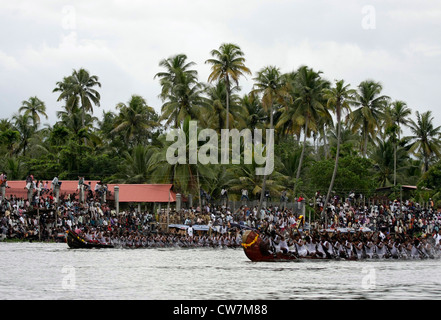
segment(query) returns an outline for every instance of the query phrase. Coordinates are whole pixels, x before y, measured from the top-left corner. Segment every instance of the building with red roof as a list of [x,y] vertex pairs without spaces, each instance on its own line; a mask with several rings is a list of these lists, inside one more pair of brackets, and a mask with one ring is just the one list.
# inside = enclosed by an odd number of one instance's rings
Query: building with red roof
[[[114,198],[115,185],[119,187],[119,203],[172,203],[176,202],[176,193],[172,190],[173,184],[107,184],[108,189],[112,193],[106,198],[112,202]],[[13,195],[19,198],[27,199],[29,190],[25,189],[26,183],[25,181],[8,181],[9,188],[6,188],[6,197]],[[64,198],[69,194],[73,194],[78,193],[78,181],[68,181],[60,180],[61,184],[60,191],[60,198]],[[86,180],[84,184],[90,184],[93,191],[96,185],[100,181],[90,181]],[[48,181],[48,188],[51,188],[51,181]]]

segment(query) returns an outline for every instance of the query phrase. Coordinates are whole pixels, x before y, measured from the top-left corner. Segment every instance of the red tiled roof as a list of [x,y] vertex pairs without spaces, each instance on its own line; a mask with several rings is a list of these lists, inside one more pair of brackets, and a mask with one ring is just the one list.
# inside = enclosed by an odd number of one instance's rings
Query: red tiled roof
[[[122,202],[169,202],[176,202],[176,194],[171,190],[172,186],[171,184],[121,184],[117,186],[120,188],[119,195],[119,201]],[[110,190],[114,193],[114,188],[116,185],[109,184],[108,186]]]
[[[176,193],[171,190],[173,184],[108,184],[108,188],[111,192],[111,196],[107,198],[110,200],[114,200],[114,187],[119,185],[119,202],[139,202],[143,203],[156,202],[160,202],[164,203],[169,201],[174,203],[176,200]],[[9,188],[6,189],[6,197],[13,195],[18,196],[16,197],[27,199],[27,190],[25,189],[26,181],[8,181]],[[69,181],[61,180],[62,184],[60,190],[60,196],[72,194],[77,192],[78,185],[78,181]],[[90,181],[92,190],[94,190],[95,186],[99,181]],[[48,181],[48,188],[51,188],[51,181]],[[90,183],[87,179],[85,183],[86,184]]]

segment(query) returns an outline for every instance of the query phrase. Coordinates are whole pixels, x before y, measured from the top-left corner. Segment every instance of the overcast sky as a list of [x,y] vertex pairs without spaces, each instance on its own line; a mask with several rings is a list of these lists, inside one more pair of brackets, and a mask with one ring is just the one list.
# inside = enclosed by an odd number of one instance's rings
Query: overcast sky
[[328,80],[343,79],[355,87],[363,80],[370,79],[382,82],[386,96],[405,101],[414,112],[432,110],[435,117],[435,124],[441,125],[441,103],[438,97],[441,87],[441,0],[405,0],[364,1],[348,0],[225,0],[221,1],[203,0],[96,0],[92,1],[16,0],[12,1],[0,0],[0,118],[9,118],[20,106],[22,101],[36,95],[46,103],[50,124],[56,121],[55,112],[62,107],[53,91],[56,82],[71,74],[73,69],[85,68],[92,74],[97,75],[101,84],[101,108],[95,108],[95,115],[101,117],[103,110],[115,110],[116,103],[128,101],[133,94],[141,94],[159,113],[162,104],[158,97],[160,89],[155,73],[162,71],[158,65],[160,60],[184,52],[190,61],[195,61],[200,81],[206,82],[211,67],[203,62],[210,58],[210,51],[227,42],[238,44],[245,53],[246,63],[253,73],[252,77],[241,79],[242,94],[251,90],[252,78],[258,70],[267,65],[276,65],[283,72],[293,71],[303,64],[321,71]]

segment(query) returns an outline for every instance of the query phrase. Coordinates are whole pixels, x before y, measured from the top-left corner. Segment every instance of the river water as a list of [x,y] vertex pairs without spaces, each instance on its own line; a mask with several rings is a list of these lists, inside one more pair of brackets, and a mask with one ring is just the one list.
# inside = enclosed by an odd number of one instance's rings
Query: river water
[[432,299],[441,299],[441,260],[389,261],[312,261],[257,263],[249,261],[241,249],[212,249],[208,248],[194,249],[69,249],[66,244],[40,243],[0,243],[0,299],[29,300],[83,300],[88,299],[111,300],[251,300],[324,299]]

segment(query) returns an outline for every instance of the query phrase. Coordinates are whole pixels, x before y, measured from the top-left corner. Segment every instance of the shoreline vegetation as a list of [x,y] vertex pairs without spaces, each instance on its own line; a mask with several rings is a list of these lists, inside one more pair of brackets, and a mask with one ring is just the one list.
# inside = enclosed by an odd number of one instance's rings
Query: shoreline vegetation
[[[101,180],[107,183],[173,183],[175,191],[184,194],[193,194],[201,207],[200,190],[214,199],[220,199],[222,189],[228,190],[229,199],[239,200],[244,189],[248,190],[249,196],[261,200],[268,191],[273,198],[285,196],[291,201],[301,196],[313,202],[318,192],[328,200],[337,197],[344,199],[353,192],[360,199],[393,200],[404,198],[425,205],[432,201],[435,208],[441,207],[441,160],[441,127],[437,125],[428,105],[428,111],[412,111],[422,106],[409,106],[399,97],[387,97],[382,83],[376,79],[367,79],[358,84],[350,84],[342,80],[330,81],[324,72],[308,66],[293,67],[293,71],[284,73],[276,66],[264,66],[259,70],[250,70],[246,63],[246,55],[237,44],[225,43],[207,54],[206,64],[212,68],[208,79],[199,79],[196,63],[184,54],[173,55],[158,62],[158,69],[152,76],[160,82],[161,90],[158,94],[162,101],[159,114],[141,95],[122,97],[113,110],[99,114],[101,96],[100,89],[106,85],[91,71],[81,68],[55,82],[51,90],[60,106],[56,113],[57,121],[52,125],[43,123],[48,117],[45,103],[36,96],[23,98],[22,104],[17,106],[3,106],[17,110],[11,119],[0,119],[0,170],[11,180],[21,180],[33,173],[36,180],[50,180],[57,175],[60,180],[73,180],[81,176],[89,180]],[[274,129],[274,171],[268,175],[255,175],[256,163],[248,164],[169,164],[166,159],[167,150],[173,142],[165,139],[170,129],[181,128],[185,131],[190,121],[196,121],[199,129],[214,129],[221,137],[221,129]],[[245,77],[251,77],[254,84],[250,92],[241,93],[240,82]],[[403,196],[401,187],[408,185],[418,187]],[[199,150],[208,142],[200,140],[195,147]],[[390,187],[386,193],[379,194],[376,189]]]

